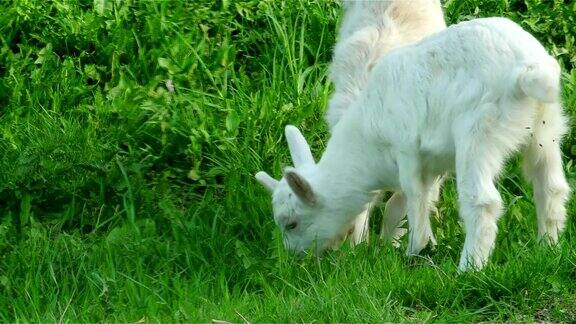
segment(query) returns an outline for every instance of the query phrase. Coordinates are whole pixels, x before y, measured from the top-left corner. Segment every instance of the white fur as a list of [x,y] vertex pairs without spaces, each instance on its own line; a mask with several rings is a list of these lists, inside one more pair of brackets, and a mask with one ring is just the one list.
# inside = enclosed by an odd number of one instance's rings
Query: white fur
[[[335,47],[333,58],[330,68],[330,78],[336,88],[329,103],[325,119],[332,130],[344,113],[357,98],[365,87],[373,67],[378,60],[392,49],[416,42],[433,33],[442,30],[446,27],[440,2],[439,0],[383,0],[379,1],[343,1],[344,9],[343,21],[338,33],[338,41]],[[400,205],[402,193],[398,192],[393,195],[390,201],[386,206],[384,220],[380,236],[391,239],[397,238],[404,233],[398,227],[405,214],[405,206]],[[374,201],[366,205],[366,209],[359,214],[351,224],[352,230],[352,243],[358,243],[368,239],[368,219],[372,207],[378,205],[381,195],[376,195]],[[440,180],[435,185],[439,193]],[[437,200],[438,194],[430,200]]]
[[392,49],[413,43],[446,27],[440,2],[439,0],[385,0],[381,1],[343,1],[344,7],[344,14],[343,21],[338,33],[338,41],[335,47],[332,62],[330,68],[330,78],[336,88],[329,103],[326,119],[331,129],[336,125],[342,115],[365,87],[374,65],[380,58]]
[[[502,18],[488,18],[461,23],[429,37],[420,43],[396,49],[379,60],[365,89],[336,125],[321,160],[317,164],[307,163],[290,171],[291,182],[281,179],[273,191],[274,218],[284,234],[286,248],[300,253],[311,247],[318,254],[344,235],[349,225],[373,198],[373,191],[384,188],[404,193],[410,231],[408,253],[418,253],[431,235],[427,221],[435,179],[446,172],[455,171],[456,175],[461,217],[467,233],[459,266],[461,270],[484,267],[493,248],[502,204],[494,183],[507,157],[513,152],[523,148],[526,175],[534,184],[540,237],[554,243],[564,227],[566,215],[565,204],[570,189],[563,172],[559,142],[566,129],[566,121],[559,102],[559,66],[538,41],[512,21]],[[298,146],[297,150],[308,151],[307,146]],[[286,225],[294,222],[296,227],[288,229]]]

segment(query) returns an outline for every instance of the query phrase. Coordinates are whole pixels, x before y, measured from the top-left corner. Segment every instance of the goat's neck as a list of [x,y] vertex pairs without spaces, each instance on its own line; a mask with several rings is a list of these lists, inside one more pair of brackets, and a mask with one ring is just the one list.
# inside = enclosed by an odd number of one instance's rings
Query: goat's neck
[[389,184],[385,179],[386,168],[391,165],[388,153],[374,144],[374,140],[362,130],[359,116],[351,116],[347,115],[336,126],[329,141],[326,149],[318,165],[317,185],[319,190],[338,203],[342,204],[342,208],[350,209],[350,213],[358,208],[362,208],[373,198],[373,191],[381,189]]

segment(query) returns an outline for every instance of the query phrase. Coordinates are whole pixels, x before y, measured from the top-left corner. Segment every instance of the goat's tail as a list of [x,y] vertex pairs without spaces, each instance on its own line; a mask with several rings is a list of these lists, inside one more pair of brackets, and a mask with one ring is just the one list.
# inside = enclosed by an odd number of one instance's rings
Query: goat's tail
[[540,61],[533,63],[528,63],[521,67],[521,71],[517,78],[517,83],[520,89],[525,95],[533,98],[545,103],[559,102],[560,68],[556,60],[551,57],[547,57],[544,61]]

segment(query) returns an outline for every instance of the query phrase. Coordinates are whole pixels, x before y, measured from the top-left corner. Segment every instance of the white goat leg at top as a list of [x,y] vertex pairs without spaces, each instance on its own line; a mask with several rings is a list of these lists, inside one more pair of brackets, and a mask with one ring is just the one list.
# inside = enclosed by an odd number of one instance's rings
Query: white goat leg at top
[[[336,125],[342,115],[357,98],[366,85],[373,66],[381,57],[394,48],[410,44],[419,40],[446,27],[440,2],[439,0],[384,0],[380,1],[343,1],[344,11],[343,21],[338,32],[338,41],[334,49],[333,59],[330,66],[330,78],[336,88],[328,105],[326,120],[331,130]],[[401,229],[397,228],[401,220],[405,215],[405,206],[401,204],[403,196],[401,192],[396,192],[386,206],[384,220],[381,231],[381,237],[392,239],[402,235]],[[368,239],[368,220],[371,208],[379,204],[382,195],[377,195],[374,201],[366,205],[366,209],[361,212],[351,224],[353,232],[351,236],[354,245]],[[430,199],[436,201],[441,181],[437,181],[436,185],[436,196]]]
[[[563,172],[559,142],[566,130],[566,119],[563,115],[559,95],[560,67],[535,38],[510,20],[502,18],[485,18],[457,24],[418,43],[393,50],[376,64],[366,88],[334,128],[326,149],[319,163],[308,162],[299,167],[287,169],[279,182],[260,172],[258,179],[273,192],[274,217],[283,234],[286,248],[296,252],[303,252],[310,248],[318,255],[342,237],[353,219],[373,198],[373,191],[384,188],[405,194],[410,231],[408,251],[419,249],[419,238],[427,236],[428,227],[421,223],[430,206],[427,202],[433,180],[446,172],[455,171],[461,216],[467,234],[458,269],[481,268],[486,264],[494,245],[502,203],[494,182],[508,156],[525,145],[525,175],[533,182],[540,237],[552,243],[556,242],[565,224],[566,214],[565,204],[570,190]],[[308,146],[289,139],[295,151],[309,151]],[[294,126],[288,126],[287,131],[298,132]]]

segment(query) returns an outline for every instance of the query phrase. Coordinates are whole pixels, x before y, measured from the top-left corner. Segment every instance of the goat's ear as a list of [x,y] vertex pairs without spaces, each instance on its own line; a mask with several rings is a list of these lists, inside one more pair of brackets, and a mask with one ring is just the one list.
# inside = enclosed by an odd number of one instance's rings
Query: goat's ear
[[284,177],[292,190],[297,196],[301,200],[305,203],[310,204],[315,204],[317,200],[316,194],[314,192],[311,186],[306,179],[305,179],[300,175],[292,168],[286,168],[284,171]]
[[273,193],[279,182],[279,181],[273,178],[265,172],[263,171],[259,171],[261,172],[256,173],[255,177],[258,182],[266,188],[269,192]]
[[301,133],[296,127],[288,124],[285,128],[285,134],[288,144],[293,162],[296,168],[309,164],[316,164],[310,150],[310,148],[307,142],[304,137]]

